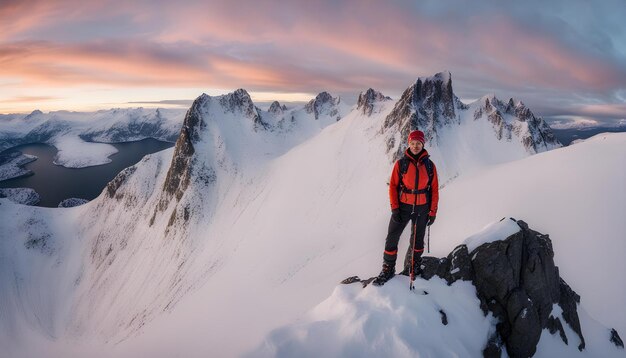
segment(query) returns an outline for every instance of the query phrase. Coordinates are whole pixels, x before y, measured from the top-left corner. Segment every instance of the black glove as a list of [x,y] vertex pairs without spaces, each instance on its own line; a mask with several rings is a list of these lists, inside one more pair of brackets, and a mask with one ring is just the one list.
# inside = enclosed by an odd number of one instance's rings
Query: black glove
[[428,226],[432,225],[435,221],[436,217],[434,214],[433,216],[429,216],[428,219],[427,226]]
[[392,217],[391,217],[394,222],[400,223],[401,221],[400,211],[399,208],[395,208],[397,209],[392,209]]

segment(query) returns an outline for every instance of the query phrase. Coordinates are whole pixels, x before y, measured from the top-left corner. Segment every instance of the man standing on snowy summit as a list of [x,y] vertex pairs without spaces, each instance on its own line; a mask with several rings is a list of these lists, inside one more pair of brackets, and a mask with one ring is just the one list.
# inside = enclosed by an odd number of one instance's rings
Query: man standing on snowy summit
[[412,230],[409,249],[406,254],[403,274],[410,275],[412,279],[421,272],[421,256],[424,250],[424,238],[426,227],[434,223],[436,215],[439,196],[438,191],[438,180],[436,168],[424,147],[424,133],[416,129],[408,135],[408,143],[409,147],[406,151],[404,157],[396,162],[393,168],[389,185],[389,193],[392,213],[386,238],[382,271],[372,282],[376,285],[382,285],[394,276],[399,238],[410,220],[412,224]]

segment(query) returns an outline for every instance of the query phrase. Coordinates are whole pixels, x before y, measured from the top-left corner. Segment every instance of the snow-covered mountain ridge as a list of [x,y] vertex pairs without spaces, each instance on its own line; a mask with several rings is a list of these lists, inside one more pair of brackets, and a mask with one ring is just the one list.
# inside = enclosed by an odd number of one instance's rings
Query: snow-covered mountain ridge
[[367,357],[392,356],[414,356],[428,353],[439,356],[443,354],[494,357],[501,357],[504,350],[512,357],[549,356],[575,356],[586,350],[590,356],[623,356],[624,345],[616,330],[603,327],[588,317],[587,313],[579,310],[580,298],[561,277],[553,259],[552,245],[549,236],[532,231],[525,222],[505,218],[488,226],[484,230],[469,238],[444,258],[426,257],[414,291],[408,290],[408,276],[397,276],[380,288],[369,285],[360,293],[361,283],[343,282],[359,288],[337,287],[331,296],[308,313],[304,320],[272,332],[254,355],[263,356],[293,356],[310,355],[330,357],[354,356]]
[[521,143],[526,152],[533,154],[562,146],[553,134],[545,121],[537,117],[520,101],[516,101],[511,98],[506,106],[493,95],[488,95],[468,105],[462,103],[453,91],[452,78],[450,72],[443,72],[430,77],[418,78],[414,84],[406,89],[390,114],[386,117],[381,131],[387,137],[387,149],[395,159],[402,155],[403,148],[401,144],[411,130],[420,129],[425,133],[425,137],[430,146],[440,146],[446,136],[441,129],[462,125],[466,125],[473,120],[482,122],[487,121],[491,124],[498,140],[515,141]]
[[[388,217],[387,181],[392,163],[386,151],[388,138],[380,130],[395,104],[390,100],[374,100],[371,115],[353,109],[337,121],[330,110],[315,120],[312,113],[297,109],[283,116],[256,111],[267,126],[255,126],[256,114],[222,105],[222,97],[201,96],[188,112],[176,148],[151,155],[116,178],[97,200],[79,207],[53,210],[28,209],[0,200],[1,213],[18,219],[3,228],[1,253],[12,252],[12,260],[4,262],[1,301],[10,319],[3,320],[3,332],[11,332],[28,342],[37,341],[57,356],[70,349],[106,355],[130,356],[134,353],[169,355],[201,355],[205,353],[233,356],[254,348],[271,329],[288,323],[324,299],[340,279],[354,273],[377,271]],[[503,189],[493,196],[491,189],[471,189],[447,197],[443,194],[482,173],[497,173],[507,160],[506,154],[515,153],[508,160],[530,156],[520,141],[497,140],[491,121],[474,120],[438,128],[439,143],[426,144],[448,185],[442,189],[441,212],[432,233],[439,236],[436,254],[445,255],[444,246],[455,246],[471,233],[469,216],[486,215],[470,222],[478,226],[509,214],[538,224],[542,232],[559,233],[560,227],[543,227],[549,220],[516,214],[516,206],[526,203],[518,198],[506,200],[507,207],[491,204],[491,208],[482,208],[483,203],[510,193]],[[481,212],[449,218],[478,202]],[[616,154],[610,154],[593,172],[604,173]],[[558,150],[538,155],[550,162],[559,162]],[[27,233],[43,250],[24,249]],[[556,201],[543,206],[538,213],[553,218],[548,210],[563,203]],[[17,293],[12,283],[15,277],[29,277]],[[240,337],[243,329],[246,340],[235,346],[220,344]],[[508,185],[520,185],[519,176],[502,180]],[[436,232],[443,228],[462,228],[450,235]],[[61,293],[47,285],[39,286],[44,280],[61,286]],[[519,193],[522,198],[534,198],[537,191]],[[576,291],[581,283],[568,277],[568,281]],[[50,297],[44,307],[37,303],[38,297]],[[482,199],[465,200],[465,195],[483,195]],[[180,174],[177,186],[167,178]],[[615,144],[606,143],[607,152],[615,150]],[[83,348],[80,342],[101,342]],[[115,347],[102,343],[123,341]],[[35,312],[25,319],[21,312]],[[525,163],[535,155],[513,163]],[[17,304],[16,297],[29,298]],[[67,348],[68,342],[74,342],[77,347]],[[473,145],[478,135],[482,144]],[[25,348],[15,342],[10,347]],[[44,337],[57,337],[49,343]],[[504,211],[493,214],[493,207]],[[35,259],[39,265],[27,265]]]
[[[49,143],[59,149],[55,164],[73,168],[110,163],[109,156],[116,152],[115,148],[104,143],[141,140],[148,137],[173,142],[177,139],[183,119],[183,111],[174,109],[137,109],[116,109],[87,113],[59,111],[45,114],[37,110],[22,118],[18,116],[5,116],[0,124],[0,150],[26,143]],[[438,147],[441,137],[438,133],[454,124],[468,126],[471,116],[480,122],[488,121],[492,126],[498,140],[521,142],[527,153],[532,154],[560,146],[546,123],[540,118],[535,117],[521,102],[510,99],[506,106],[492,95],[484,97],[469,105],[463,104],[453,92],[451,73],[443,72],[430,77],[420,78],[405,90],[402,96],[386,119],[381,131],[386,133],[388,150],[395,159],[402,153],[402,140],[411,129],[419,128],[425,132],[429,145]],[[256,107],[245,90],[239,89],[231,94],[223,96],[220,104],[229,111],[239,108],[249,117],[254,117],[254,130],[268,130],[286,133],[292,130],[295,122],[311,116],[317,121],[322,121],[312,129],[326,126],[342,118],[351,109],[338,97],[334,97],[327,92],[322,92],[303,107],[289,110],[276,101],[266,112]],[[392,100],[370,88],[359,96],[357,107],[363,114],[372,115],[371,101]],[[467,168],[450,168],[452,178],[458,175]],[[16,171],[2,165],[0,171],[6,176]],[[506,153],[504,161],[511,159],[511,153]],[[517,156],[524,156],[528,154],[522,153]]]

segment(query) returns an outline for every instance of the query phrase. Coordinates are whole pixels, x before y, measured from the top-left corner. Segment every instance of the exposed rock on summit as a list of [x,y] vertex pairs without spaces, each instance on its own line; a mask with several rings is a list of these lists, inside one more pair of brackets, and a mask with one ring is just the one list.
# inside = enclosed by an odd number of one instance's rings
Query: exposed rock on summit
[[195,153],[194,143],[197,143],[200,139],[200,133],[202,129],[206,127],[202,114],[203,108],[207,105],[209,98],[205,93],[195,100],[185,116],[184,122],[179,136],[176,142],[173,156],[171,164],[169,168],[163,188],[164,195],[159,203],[159,207],[162,211],[169,204],[169,200],[174,196],[179,200],[189,184],[191,176],[193,154]]
[[246,117],[252,119],[254,126],[254,130],[264,129],[268,129],[269,125],[263,121],[258,109],[254,104],[250,96],[246,90],[242,89],[237,89],[236,91],[219,97],[219,102],[226,112],[236,113],[238,110]]
[[409,132],[416,129],[424,132],[427,145],[434,146],[440,143],[442,128],[460,125],[469,121],[486,120],[493,126],[497,140],[503,141],[519,141],[524,147],[527,153],[533,154],[562,146],[544,120],[536,116],[521,102],[511,99],[506,103],[497,100],[494,95],[488,95],[468,105],[462,103],[453,91],[451,73],[443,72],[427,78],[418,78],[416,82],[405,90],[400,99],[386,118],[381,128],[380,132],[385,135],[387,143],[387,150],[392,160],[400,159],[406,147],[403,141],[398,142],[398,138],[406,138]]
[[[400,132],[401,138],[406,138],[411,130],[419,129],[425,133],[425,137],[428,143],[437,137],[437,128],[453,123],[460,123],[456,111],[468,108],[453,94],[451,74],[447,72],[442,72],[430,77],[417,79],[415,83],[406,89],[392,111],[386,118],[381,130],[383,133],[390,132]],[[398,157],[402,154],[404,148],[393,143],[388,143],[388,151],[395,149]]]
[[316,120],[322,115],[325,114],[335,118],[337,121],[341,119],[338,109],[336,107],[342,100],[338,97],[333,97],[327,92],[320,92],[315,98],[310,101],[305,105],[305,109],[307,113],[313,113]]
[[269,113],[276,115],[282,115],[287,109],[288,108],[284,105],[282,105],[277,101],[273,101],[268,110]]
[[511,140],[514,136],[518,137],[528,152],[535,153],[561,146],[548,124],[541,118],[536,116],[520,101],[516,101],[511,97],[507,103],[501,101],[493,95],[488,95],[483,97],[478,101],[479,105],[474,111],[473,120],[478,120],[484,117],[492,124],[497,138],[500,140],[504,139]]
[[391,100],[391,97],[385,96],[380,92],[376,91],[370,87],[367,91],[360,93],[358,98],[357,105],[357,109],[363,114],[369,116],[371,115],[374,108],[375,103],[384,101]]
[[[495,335],[483,352],[485,356],[499,357],[502,349],[496,342],[503,342],[510,357],[531,357],[535,352],[542,332],[545,328],[553,334],[558,333],[564,344],[574,344],[581,352],[585,347],[585,342],[577,311],[580,298],[560,276],[559,271],[554,262],[554,254],[550,237],[532,230],[524,221],[516,221],[521,231],[501,240],[485,243],[468,253],[467,245],[461,245],[445,258],[424,257],[422,264],[422,278],[429,279],[435,275],[442,277],[450,284],[458,280],[473,281],[485,315],[490,311],[499,321]],[[575,336],[567,336],[563,328],[566,324],[575,332]],[[613,329],[614,334],[611,340],[615,342],[621,341],[617,332]],[[560,307],[561,314],[553,308]]]

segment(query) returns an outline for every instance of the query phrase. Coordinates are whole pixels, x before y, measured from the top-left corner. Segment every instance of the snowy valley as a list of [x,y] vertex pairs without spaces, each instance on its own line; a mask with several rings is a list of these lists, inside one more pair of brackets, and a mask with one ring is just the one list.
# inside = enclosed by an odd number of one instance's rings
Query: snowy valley
[[[577,307],[586,346],[579,351],[579,336],[565,323],[564,308],[555,304],[550,314],[561,319],[569,343],[543,329],[535,356],[624,356],[624,350],[611,340],[611,329],[626,333],[626,292],[623,285],[626,222],[626,133],[603,134],[563,149],[545,122],[518,100],[501,101],[492,94],[465,105],[453,93],[451,73],[416,79],[397,102],[373,89],[362,92],[354,108],[324,91],[304,107],[288,109],[276,102],[266,112],[256,107],[245,89],[221,96],[200,95],[186,113],[123,115],[127,118],[144,118],[140,124],[108,114],[96,127],[76,124],[67,119],[36,120],[44,114],[34,112],[28,126],[15,118],[2,128],[4,148],[36,138],[70,149],[59,161],[68,165],[84,165],[83,147],[147,136],[177,141],[175,147],[145,157],[140,163],[121,172],[96,199],[79,207],[52,209],[26,206],[0,198],[0,344],[12,356],[299,356],[353,356],[480,355],[494,335],[497,320],[491,313],[485,316],[471,280],[459,280],[449,285],[441,277],[419,278],[415,285],[428,296],[409,292],[407,278],[399,275],[382,287],[337,284],[351,275],[372,276],[379,271],[389,214],[387,187],[391,166],[404,150],[407,133],[416,127],[426,132],[426,147],[437,166],[440,178],[440,212],[431,232],[431,257],[445,257],[459,245],[506,239],[518,230],[507,217],[525,221],[532,230],[549,235],[560,277],[581,297]],[[440,311],[445,311],[449,324],[443,324]],[[408,244],[405,231],[400,250]]]

